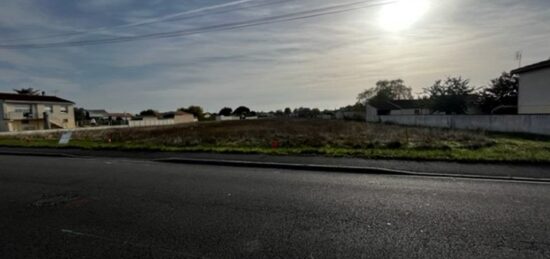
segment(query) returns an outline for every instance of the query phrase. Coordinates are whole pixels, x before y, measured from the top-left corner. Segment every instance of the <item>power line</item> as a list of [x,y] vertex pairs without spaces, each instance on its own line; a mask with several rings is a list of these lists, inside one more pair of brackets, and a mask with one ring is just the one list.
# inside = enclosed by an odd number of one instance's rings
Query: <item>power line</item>
[[344,4],[287,14],[279,15],[239,22],[220,24],[190,29],[166,32],[155,33],[132,36],[127,36],[93,40],[69,41],[52,43],[30,44],[0,45],[0,48],[7,49],[31,49],[48,48],[69,47],[110,44],[141,40],[179,37],[202,33],[232,30],[262,25],[299,20],[351,11],[394,3],[396,1],[380,1],[376,2],[368,1],[360,1],[351,3]]
[[240,4],[247,3],[254,0],[245,1],[241,0],[219,5],[209,6],[187,11],[171,14],[157,18],[149,19],[143,21],[107,27],[101,27],[92,29],[85,31],[79,31],[56,34],[19,39],[8,39],[3,41],[3,43],[17,41],[31,41],[35,40],[65,37],[94,34],[110,30],[122,28],[131,28],[165,22],[169,22],[178,21],[207,16],[227,13],[249,9],[279,4],[295,0],[284,0],[274,1],[252,5],[238,7],[225,9],[219,11],[205,12],[204,11],[220,9],[229,6],[232,4]]

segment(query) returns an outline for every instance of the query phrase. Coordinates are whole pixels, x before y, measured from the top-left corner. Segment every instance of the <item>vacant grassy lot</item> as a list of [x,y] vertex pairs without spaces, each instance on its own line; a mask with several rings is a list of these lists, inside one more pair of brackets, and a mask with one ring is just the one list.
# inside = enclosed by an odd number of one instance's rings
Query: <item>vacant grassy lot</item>
[[[282,154],[318,154],[332,156],[349,156],[371,158],[478,161],[539,162],[550,162],[550,140],[543,138],[526,137],[479,132],[450,130],[429,128],[417,128],[392,125],[370,124],[358,122],[311,120],[260,120],[252,121],[213,122],[163,127],[88,131],[74,132],[71,144],[64,147],[73,147],[99,149],[152,150],[248,153]],[[58,147],[59,134],[10,137],[0,137],[0,146],[11,146]]]

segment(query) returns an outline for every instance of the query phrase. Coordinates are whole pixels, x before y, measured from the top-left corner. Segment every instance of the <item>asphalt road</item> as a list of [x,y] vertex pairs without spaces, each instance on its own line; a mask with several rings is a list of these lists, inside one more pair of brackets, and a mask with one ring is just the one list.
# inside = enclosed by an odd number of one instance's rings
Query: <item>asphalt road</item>
[[530,258],[550,258],[550,184],[404,176],[369,175],[169,164],[132,160],[99,158],[93,159],[0,156],[0,258],[245,258]]

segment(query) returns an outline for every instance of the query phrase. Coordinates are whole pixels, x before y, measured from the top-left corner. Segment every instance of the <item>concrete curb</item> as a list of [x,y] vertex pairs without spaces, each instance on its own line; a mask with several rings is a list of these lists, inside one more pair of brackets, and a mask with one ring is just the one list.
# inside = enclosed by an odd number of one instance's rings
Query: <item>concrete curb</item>
[[[550,178],[536,178],[505,176],[489,176],[479,175],[457,174],[447,174],[423,172],[399,170],[385,168],[373,167],[338,166],[332,165],[304,164],[289,163],[263,162],[233,160],[186,158],[160,158],[158,159],[144,159],[149,161],[156,162],[178,164],[212,165],[217,166],[245,167],[248,168],[268,168],[290,170],[327,172],[340,173],[363,174],[390,175],[434,177],[454,178],[486,180],[514,181],[540,183],[550,183]],[[59,152],[56,153],[50,152],[41,153],[35,152],[0,151],[0,155],[25,156],[48,157],[73,158],[90,158],[90,156],[82,155],[76,155]]]
[[151,160],[157,162],[183,164],[213,165],[220,166],[244,167],[251,168],[271,168],[292,170],[313,171],[334,172],[358,174],[400,175],[405,176],[414,176],[437,177],[470,179],[491,180],[514,181],[529,182],[550,183],[550,179],[546,178],[533,178],[506,176],[489,176],[475,175],[453,174],[443,174],[423,172],[406,171],[383,168],[369,167],[333,166],[323,165],[301,164],[284,163],[262,162],[258,162],[231,160],[190,159],[176,158],[167,158],[163,159],[157,159]]
[[0,151],[0,155],[22,156],[28,156],[47,157],[55,157],[74,158],[78,158],[83,156],[81,156],[63,153],[47,153],[27,152],[12,152]]

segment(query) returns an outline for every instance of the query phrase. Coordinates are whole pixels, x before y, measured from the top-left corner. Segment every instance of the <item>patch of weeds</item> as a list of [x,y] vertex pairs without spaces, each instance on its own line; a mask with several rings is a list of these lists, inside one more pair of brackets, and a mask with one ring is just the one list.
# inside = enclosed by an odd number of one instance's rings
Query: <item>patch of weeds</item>
[[431,144],[421,143],[419,144],[415,144],[413,148],[413,150],[424,151],[429,151],[433,150],[442,151],[451,151],[452,149],[452,147],[446,144]]
[[462,147],[471,150],[478,150],[484,148],[492,147],[496,145],[496,142],[494,141],[482,141],[478,142],[473,142],[467,143]]

